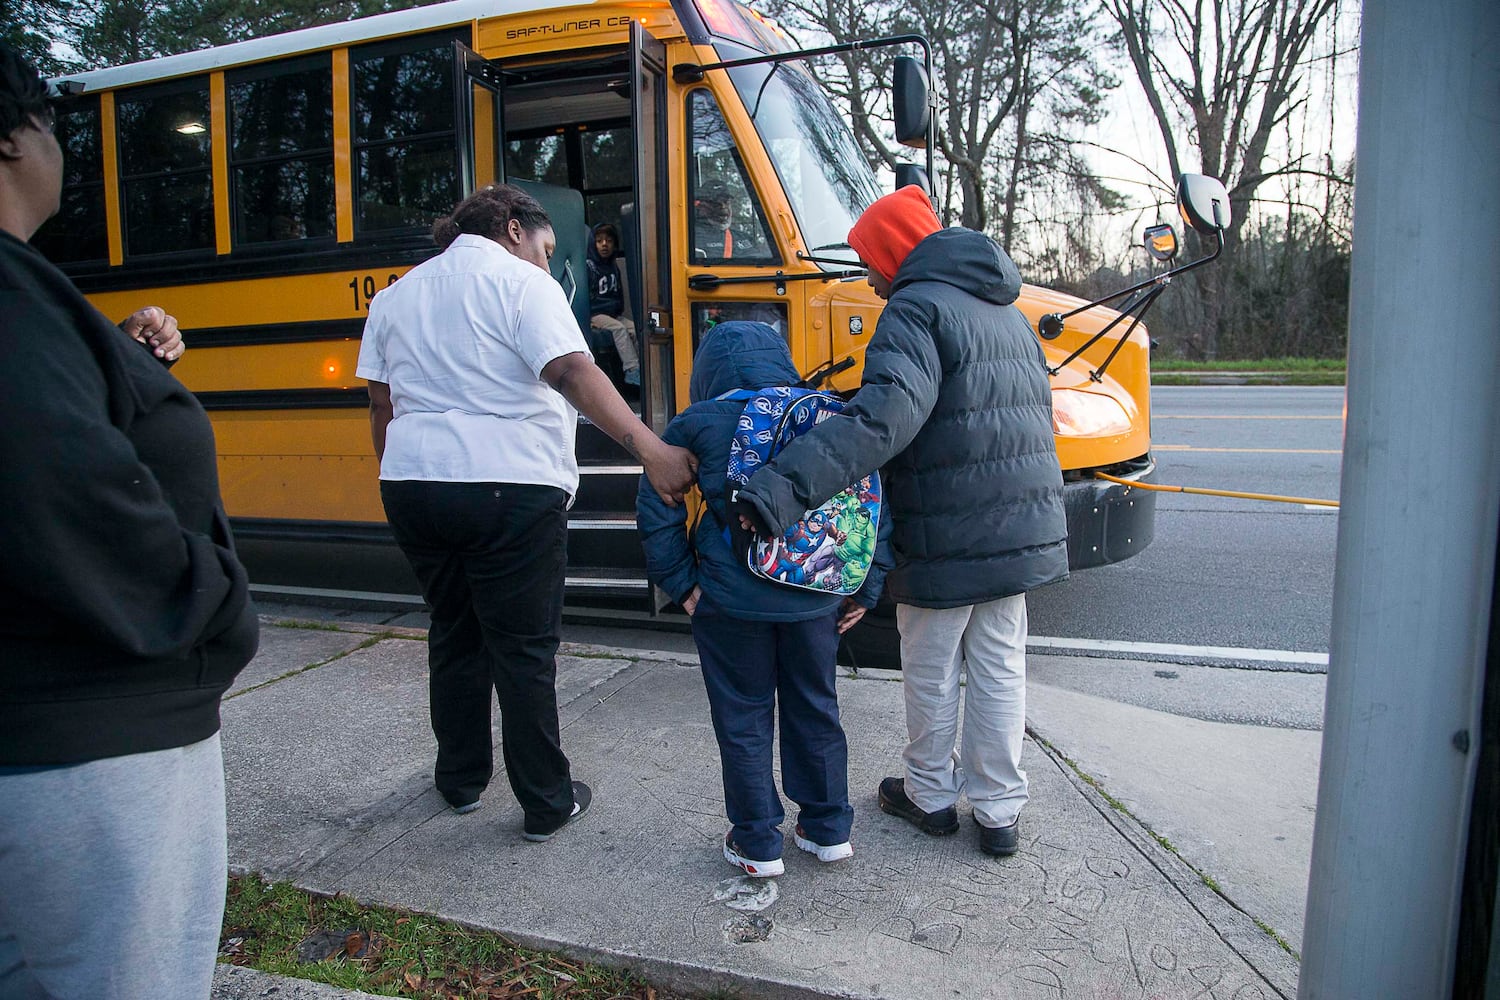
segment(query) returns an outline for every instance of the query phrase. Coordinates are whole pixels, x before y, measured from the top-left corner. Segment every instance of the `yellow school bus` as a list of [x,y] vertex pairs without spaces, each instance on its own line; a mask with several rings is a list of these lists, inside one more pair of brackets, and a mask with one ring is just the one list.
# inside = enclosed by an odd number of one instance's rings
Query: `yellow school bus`
[[[783,332],[803,373],[823,369],[831,387],[853,389],[882,304],[857,273],[845,239],[851,223],[883,189],[805,58],[777,28],[733,0],[611,0],[539,3],[535,0],[457,0],[56,79],[66,168],[63,209],[34,240],[112,318],[155,303],[178,317],[190,349],[175,370],[209,410],[217,438],[222,490],[244,556],[259,586],[414,593],[415,587],[384,523],[368,426],[366,389],[353,372],[371,297],[433,252],[430,223],[476,186],[499,180],[525,185],[551,212],[559,245],[553,268],[589,331],[584,255],[592,225],[616,224],[624,253],[625,305],[641,354],[640,389],[622,384],[657,430],[685,405],[693,351],[702,331],[723,319],[762,319]],[[1152,494],[1092,478],[1097,469],[1134,482],[1150,476],[1148,334],[1130,323],[1089,344],[1117,313],[1099,309],[1073,317],[1044,347],[1050,367],[1075,569],[1126,559],[1152,540]],[[585,424],[578,438],[583,483],[570,520],[569,599],[646,615],[656,613],[633,523],[636,466]],[[1018,305],[1034,321],[1077,308],[1078,300],[1028,285]],[[617,365],[614,346],[596,335],[590,341],[605,368]],[[921,39],[892,39],[911,48],[920,61]]]

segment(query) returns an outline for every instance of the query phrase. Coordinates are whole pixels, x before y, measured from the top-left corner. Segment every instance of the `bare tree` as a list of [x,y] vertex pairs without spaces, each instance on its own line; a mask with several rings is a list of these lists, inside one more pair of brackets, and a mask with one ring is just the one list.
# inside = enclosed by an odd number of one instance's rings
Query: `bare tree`
[[[1334,183],[1342,181],[1302,149],[1289,148],[1283,162],[1271,166],[1269,155],[1274,137],[1308,100],[1305,77],[1315,58],[1337,58],[1337,50],[1319,51],[1318,40],[1332,38],[1331,25],[1340,8],[1340,0],[1101,0],[1121,31],[1120,40],[1156,121],[1172,177],[1192,168],[1222,179],[1229,190],[1233,218],[1226,236],[1226,251],[1232,258],[1261,187],[1275,176],[1316,173]],[[1205,323],[1194,346],[1207,357],[1215,356],[1223,314],[1220,304],[1228,269],[1218,268],[1198,285],[1204,294]],[[1179,144],[1184,133],[1197,151],[1199,164],[1189,164]]]
[[[1117,83],[1097,58],[1103,42],[1093,15],[1064,0],[935,0],[907,5],[881,0],[763,0],[759,5],[794,30],[809,31],[838,43],[894,34],[920,33],[932,42],[938,99],[939,199],[944,215],[976,230],[995,229],[1004,243],[1013,239],[1021,194],[1038,170],[1045,170],[1068,122],[1098,120],[1106,92]],[[889,79],[890,50],[844,53],[833,70],[819,73],[826,86],[849,105],[855,132],[874,163],[893,166],[902,156],[887,144],[889,113],[882,84]]]

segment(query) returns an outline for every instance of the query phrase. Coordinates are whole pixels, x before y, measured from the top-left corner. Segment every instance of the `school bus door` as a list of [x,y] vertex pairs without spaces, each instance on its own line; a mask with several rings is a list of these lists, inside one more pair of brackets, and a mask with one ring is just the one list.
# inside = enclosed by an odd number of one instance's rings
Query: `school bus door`
[[669,203],[664,152],[666,141],[666,47],[632,19],[630,41],[632,127],[637,146],[634,211],[628,214],[625,221],[630,286],[641,345],[642,377],[641,418],[659,434],[676,411],[670,277]]
[[[625,257],[630,316],[636,327],[641,368],[641,408],[643,420],[659,432],[675,412],[672,337],[669,249],[664,147],[665,141],[666,47],[632,21],[628,61],[629,79],[618,79],[630,101],[631,128],[635,147],[632,197],[621,207],[621,241]],[[505,155],[507,91],[505,66],[455,42],[461,79],[459,88],[465,193],[486,182],[508,180]],[[515,181],[539,199],[552,216],[559,247],[553,259],[553,272],[570,295],[581,324],[588,330],[588,308],[584,264],[586,229],[582,224],[583,199],[576,190],[545,184]],[[526,68],[535,73],[538,63],[528,60]]]

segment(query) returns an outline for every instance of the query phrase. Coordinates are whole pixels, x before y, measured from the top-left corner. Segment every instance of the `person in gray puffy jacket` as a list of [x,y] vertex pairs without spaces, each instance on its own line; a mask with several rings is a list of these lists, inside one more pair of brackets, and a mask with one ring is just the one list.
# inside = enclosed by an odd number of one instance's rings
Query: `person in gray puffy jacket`
[[[1040,344],[1014,303],[1021,285],[1018,269],[994,240],[970,229],[942,229],[924,192],[911,185],[874,202],[848,234],[877,295],[888,300],[866,353],[862,386],[846,409],[792,443],[753,476],[738,496],[745,523],[776,532],[858,476],[882,466],[896,559],[886,590],[897,605],[908,729],[904,777],[887,777],[879,788],[880,807],[935,836],[957,832],[959,795],[968,797],[986,854],[1007,855],[1019,849],[1019,815],[1028,798],[1026,775],[1019,767],[1025,716],[1026,591],[1067,577],[1066,524],[1052,422],[1051,395]],[[968,669],[962,742],[957,755],[960,668]]]

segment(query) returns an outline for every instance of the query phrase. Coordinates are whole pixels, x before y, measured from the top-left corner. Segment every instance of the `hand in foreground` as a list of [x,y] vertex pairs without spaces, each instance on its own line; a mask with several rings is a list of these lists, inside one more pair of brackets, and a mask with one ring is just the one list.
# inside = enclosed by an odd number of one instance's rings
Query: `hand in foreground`
[[862,619],[868,609],[854,601],[852,597],[846,597],[841,606],[837,628],[838,634],[844,634]]
[[690,595],[682,602],[682,606],[685,612],[691,617],[695,614],[696,609],[702,594],[701,587],[695,585]]
[[643,469],[652,486],[667,505],[674,506],[683,499],[688,488],[695,483],[698,463],[696,456],[687,449],[658,442],[658,446],[642,456]]
[[156,357],[167,363],[175,362],[184,353],[185,347],[176,318],[156,306],[147,306],[133,313],[120,323],[121,329],[132,338],[150,347]]
[[745,531],[755,533],[767,538],[773,534],[763,522],[760,512],[753,504],[746,500],[737,500],[729,505],[729,512],[732,516],[737,517],[740,525]]

